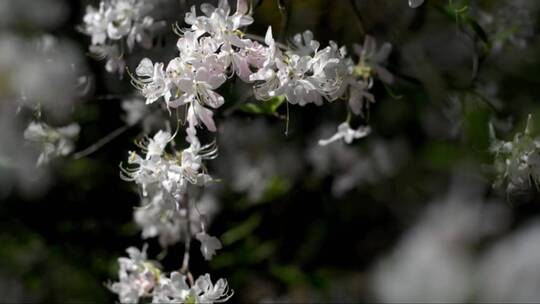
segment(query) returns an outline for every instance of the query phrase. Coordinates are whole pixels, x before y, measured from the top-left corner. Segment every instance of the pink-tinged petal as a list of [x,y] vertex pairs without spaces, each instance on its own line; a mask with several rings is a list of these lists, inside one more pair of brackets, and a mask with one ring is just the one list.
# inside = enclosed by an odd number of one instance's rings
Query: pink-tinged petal
[[203,123],[206,126],[209,131],[214,132],[216,131],[216,127],[213,118],[213,112],[210,110],[205,108],[197,103],[193,103],[193,104],[195,108],[195,112],[197,116]]
[[243,15],[247,13],[249,8],[248,4],[248,0],[237,0],[237,4],[236,7],[237,11],[236,12]]

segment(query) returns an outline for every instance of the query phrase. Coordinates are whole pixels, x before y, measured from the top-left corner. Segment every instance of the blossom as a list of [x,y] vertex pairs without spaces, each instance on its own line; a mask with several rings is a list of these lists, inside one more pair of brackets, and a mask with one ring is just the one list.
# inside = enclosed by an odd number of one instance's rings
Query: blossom
[[51,158],[65,156],[71,153],[74,149],[74,141],[78,136],[80,129],[79,125],[75,123],[64,127],[54,128],[42,122],[31,122],[24,133],[24,138],[29,141],[34,143],[40,146],[41,152],[37,162],[38,166],[49,162]]
[[178,272],[173,272],[170,274],[170,278],[165,278],[167,277],[161,279],[153,294],[152,303],[184,303],[189,302],[188,298],[191,294],[190,288],[186,282],[186,276]]
[[147,260],[146,253],[146,247],[141,251],[134,247],[127,248],[127,250],[129,257],[122,257],[118,259],[119,267],[119,281],[111,284],[109,288],[111,291],[118,294],[121,303],[137,303],[139,298],[149,296],[159,280],[161,273],[159,269],[151,262]]
[[121,177],[127,181],[133,181],[141,187],[145,196],[149,194],[147,190],[151,187],[157,186],[179,200],[187,190],[186,188],[188,184],[202,186],[212,181],[211,177],[203,171],[203,166],[202,161],[205,159],[211,159],[215,157],[217,152],[212,144],[202,146],[193,132],[190,137],[190,146],[179,153],[170,154],[165,152],[166,145],[172,141],[171,133],[160,131],[156,133],[152,139],[147,139],[143,146],[146,153],[144,157],[134,152],[130,152],[130,156],[127,163],[133,166],[130,168],[122,168]]
[[537,186],[540,181],[540,139],[532,137],[532,116],[529,115],[525,131],[516,133],[512,141],[499,140],[495,138],[495,133],[493,128],[490,124],[490,129],[491,145],[489,149],[494,156],[494,170],[496,174],[496,178],[493,187],[503,187],[509,193],[519,190],[524,190],[530,187],[531,179]]
[[128,51],[132,51],[136,42],[145,48],[150,48],[152,44],[153,33],[164,24],[161,22],[154,22],[153,18],[147,15],[152,7],[146,1],[140,0],[112,0],[100,2],[98,10],[88,5],[80,30],[91,37],[90,52],[98,57],[98,59],[107,59],[106,71],[111,72],[119,72],[121,76],[124,71],[125,64],[123,58],[123,54],[120,50],[122,43],[120,40],[125,41]]
[[234,292],[229,289],[227,281],[223,279],[218,280],[215,285],[212,282],[209,274],[205,274],[204,276],[200,276],[196,281],[192,289],[197,297],[199,303],[220,303],[224,302],[228,300],[233,296]]
[[123,120],[130,126],[134,125],[142,121],[149,113],[149,109],[141,99],[135,98],[131,99],[123,100],[121,106],[125,113]]
[[387,60],[392,49],[391,43],[384,43],[378,51],[375,39],[367,34],[363,45],[354,44],[354,49],[359,58],[359,62],[355,69],[355,73],[365,79],[367,79],[375,75],[382,81],[386,83],[393,83],[393,76],[383,65]]
[[90,45],[89,49],[92,55],[96,57],[96,59],[101,60],[106,60],[105,70],[110,73],[118,72],[119,74],[123,74],[126,65],[122,55],[117,45]]
[[186,282],[186,276],[178,272],[172,272],[169,278],[162,278],[159,285],[154,292],[152,303],[221,303],[230,299],[234,293],[228,286],[227,281],[223,279],[219,279],[214,286],[208,273],[197,278],[192,287],[189,287]]
[[342,139],[348,144],[352,143],[352,140],[362,138],[368,135],[371,131],[371,127],[360,127],[356,130],[351,128],[348,122],[342,122],[338,127],[338,131],[334,135],[327,139],[318,140],[319,145],[324,146],[336,141]]
[[162,191],[155,191],[148,196],[142,198],[141,206],[136,208],[134,211],[134,217],[135,223],[142,229],[142,238],[144,239],[158,237],[160,244],[163,248],[176,243],[181,239],[182,233],[182,219],[177,209],[177,204],[166,197]]
[[215,236],[210,236],[204,232],[199,232],[201,233],[196,234],[196,238],[201,242],[201,251],[206,260],[211,260],[214,255],[215,255],[216,251],[222,248],[222,245],[218,238],[214,237]]
[[167,104],[171,97],[170,87],[170,83],[165,76],[164,66],[163,63],[157,63],[153,64],[150,59],[144,58],[137,67],[135,74],[142,78],[134,79],[134,83],[141,91],[141,92],[146,99],[146,103],[149,104],[154,102],[163,96]]
[[424,3],[424,0],[408,0],[408,3],[411,8],[416,8],[420,6]]

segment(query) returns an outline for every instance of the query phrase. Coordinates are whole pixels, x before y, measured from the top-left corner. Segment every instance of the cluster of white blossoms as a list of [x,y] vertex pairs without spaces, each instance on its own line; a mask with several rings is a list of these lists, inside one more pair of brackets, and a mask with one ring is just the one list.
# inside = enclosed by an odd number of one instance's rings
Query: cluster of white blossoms
[[[160,246],[165,247],[182,241],[186,246],[182,268],[183,273],[172,272],[169,278],[151,263],[146,260],[146,254],[133,248],[127,249],[131,259],[120,258],[119,281],[111,285],[111,290],[118,294],[122,303],[135,303],[142,297],[151,297],[153,303],[210,303],[226,301],[232,294],[225,280],[219,280],[214,287],[208,274],[200,277],[188,287],[186,281],[191,275],[188,268],[190,243],[192,239],[196,239],[201,243],[200,250],[205,259],[210,260],[222,246],[219,239],[206,233],[206,216],[189,197],[190,190],[189,186],[203,187],[212,181],[203,164],[203,160],[212,159],[218,154],[213,144],[201,146],[194,128],[188,128],[186,140],[190,145],[181,151],[174,151],[173,136],[167,131],[158,131],[152,139],[147,139],[140,145],[144,156],[131,151],[128,162],[129,168],[122,168],[121,177],[125,180],[135,182],[142,191],[142,206],[135,210],[135,222],[143,229],[142,238],[159,237]],[[171,151],[166,151],[169,146]]]
[[83,19],[84,23],[80,30],[91,37],[91,44],[89,48],[90,52],[99,59],[106,60],[106,70],[111,73],[116,72],[123,74],[125,67],[124,52],[128,51],[132,51],[136,43],[147,49],[151,47],[154,34],[154,32],[163,25],[159,22],[154,22],[153,18],[147,15],[151,11],[152,7],[148,1],[140,0],[106,0],[101,2],[97,9],[91,6],[87,7],[86,13]]
[[[226,101],[219,91],[220,87],[234,76],[251,85],[255,99],[266,101],[275,97],[284,98],[290,103],[303,106],[311,103],[321,105],[326,101],[345,100],[352,114],[363,115],[375,97],[369,92],[375,77],[387,83],[393,82],[393,75],[383,67],[391,51],[391,44],[385,44],[379,49],[372,37],[367,36],[363,46],[355,45],[357,61],[347,56],[346,49],[333,42],[323,49],[310,31],[294,36],[290,48],[275,41],[269,27],[263,40],[241,31],[253,22],[247,0],[238,0],[234,14],[226,0],[220,0],[217,7],[207,4],[200,5],[201,16],[194,5],[184,18],[190,27],[186,29],[174,28],[179,37],[176,46],[180,54],[166,64],[145,58],[138,65],[131,81],[144,97],[147,105],[163,99],[166,109],[184,107],[186,115],[186,139],[189,147],[176,152],[175,135],[162,130],[141,143],[142,154],[130,152],[128,166],[122,168],[122,178],[135,183],[141,191],[141,205],[134,213],[135,222],[141,227],[143,239],[157,237],[162,248],[182,241],[185,246],[183,263],[180,272],[172,272],[168,279],[145,262],[140,262],[132,275],[126,275],[127,260],[120,260],[120,281],[110,288],[119,295],[122,302],[137,302],[141,296],[152,296],[153,302],[222,302],[231,297],[225,281],[219,280],[214,287],[207,275],[189,283],[189,254],[191,241],[196,239],[201,243],[200,250],[206,260],[210,260],[222,246],[219,239],[206,233],[207,217],[199,208],[195,192],[213,181],[202,161],[217,157],[217,150],[214,144],[202,146],[197,136],[197,128],[203,128],[213,132],[217,131],[213,110],[220,108]],[[341,139],[348,143],[367,135],[371,129],[362,126],[355,130],[346,122],[341,124],[336,135],[320,143],[325,145]],[[130,126],[145,121],[146,112],[136,100],[122,104],[127,113],[125,120]],[[139,258],[142,254],[129,249],[132,261]],[[101,43],[103,35],[96,35],[94,40]]]
[[127,180],[133,181],[141,187],[144,196],[148,196],[148,189],[156,184],[159,189],[163,190],[175,200],[182,200],[184,194],[186,194],[188,184],[203,186],[209,183],[212,179],[209,175],[204,172],[204,168],[202,162],[205,159],[211,159],[215,157],[217,152],[213,145],[201,145],[193,129],[188,129],[186,140],[190,143],[190,146],[181,152],[174,152],[174,154],[166,153],[165,148],[174,138],[169,132],[161,131],[155,134],[152,139],[147,139],[147,143],[142,143],[142,147],[147,154],[143,157],[134,152],[130,152],[128,163],[135,168],[124,168],[122,177]]
[[[143,228],[143,238],[159,236],[161,245],[166,246],[182,240],[182,235],[189,234],[183,239],[184,243],[194,236],[201,242],[201,251],[206,259],[210,259],[221,246],[219,240],[206,234],[204,221],[191,218],[195,210],[188,197],[188,185],[202,187],[210,183],[213,179],[206,172],[203,160],[216,158],[217,152],[213,144],[201,146],[194,129],[187,129],[188,135],[186,139],[191,145],[180,152],[167,153],[164,149],[175,139],[169,132],[161,131],[157,132],[152,139],[148,139],[140,147],[146,152],[144,157],[134,152],[130,152],[128,163],[131,167],[122,169],[121,177],[125,180],[134,182],[141,188],[143,200],[147,202],[135,211],[135,221]],[[200,227],[190,227],[195,224]],[[204,216],[199,213],[199,218]]]
[[149,299],[153,303],[218,303],[226,301],[233,295],[233,291],[229,289],[226,280],[220,279],[213,285],[209,273],[199,277],[189,286],[186,280],[191,280],[187,276],[178,272],[173,272],[168,276],[161,271],[158,264],[147,259],[146,248],[141,251],[134,247],[131,247],[126,250],[130,257],[122,257],[118,259],[120,267],[119,274],[119,282],[112,283],[109,287],[112,291],[118,294],[121,303],[138,303],[140,299]]
[[540,180],[540,139],[532,137],[532,118],[530,114],[527,121],[527,125],[523,133],[519,132],[515,134],[512,141],[497,140],[495,137],[494,127],[490,125],[491,144],[490,151],[494,156],[494,166],[497,176],[493,186],[496,187],[503,187],[509,193],[530,188],[532,182],[538,187]]
[[68,155],[73,151],[75,146],[74,141],[79,136],[80,128],[78,124],[74,123],[64,127],[54,128],[42,122],[31,122],[28,126],[24,133],[24,138],[29,141],[34,143],[39,146],[40,155],[37,161],[38,166],[48,163],[51,159]]
[[359,58],[357,64],[347,55],[346,49],[331,41],[328,47],[320,49],[320,43],[313,39],[313,35],[310,31],[295,36],[290,47],[283,46],[275,41],[270,26],[262,44],[240,30],[254,21],[248,14],[248,6],[245,1],[239,1],[236,12],[231,14],[228,1],[220,0],[217,8],[207,4],[201,4],[201,10],[204,14],[198,16],[194,6],[186,15],[185,22],[192,27],[177,31],[182,34],[177,43],[179,56],[173,59],[166,65],[159,62],[153,63],[148,57],[142,60],[136,70],[136,77],[132,81],[150,104],[162,98],[168,108],[187,107],[187,120],[191,128],[203,124],[209,131],[216,131],[213,109],[221,107],[226,100],[216,91],[229,79],[235,75],[245,82],[253,84],[254,97],[262,101],[284,95],[289,103],[303,105],[311,103],[322,105],[324,100],[331,101],[346,99],[351,110],[355,114],[359,115],[370,105],[365,101],[374,102],[374,97],[369,92],[375,76],[386,82],[392,82],[393,76],[381,65],[386,61],[391,50],[391,44],[384,44],[378,51],[374,39],[368,36],[363,46],[356,45],[355,50]]

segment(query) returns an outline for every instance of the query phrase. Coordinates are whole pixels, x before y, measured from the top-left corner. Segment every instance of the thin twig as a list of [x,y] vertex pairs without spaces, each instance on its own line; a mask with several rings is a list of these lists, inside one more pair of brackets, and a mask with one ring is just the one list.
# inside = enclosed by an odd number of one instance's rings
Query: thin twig
[[280,33],[278,37],[282,42],[284,38],[285,37],[287,28],[289,24],[289,15],[290,13],[285,2],[285,0],[277,0],[279,10],[281,17],[281,24]]
[[362,37],[363,38],[366,34],[366,32],[364,26],[363,18],[362,18],[360,10],[356,2],[356,0],[351,0],[349,1],[352,7],[354,13],[357,19],[357,21],[360,33]]
[[73,156],[74,159],[80,159],[89,155],[95,152],[128,130],[133,126],[131,125],[122,125],[124,126],[120,127],[101,139],[92,145],[81,151],[74,153]]
[[134,95],[130,95],[112,94],[108,94],[106,95],[101,95],[96,97],[96,100],[108,100],[121,99],[132,98],[136,96]]
[[179,203],[181,209],[185,209],[186,213],[183,215],[186,220],[186,231],[184,245],[185,245],[183,258],[181,267],[180,272],[186,274],[190,274],[189,269],[190,254],[191,236],[191,225],[190,221],[191,217],[190,214],[189,201],[189,197],[187,193],[184,193]]

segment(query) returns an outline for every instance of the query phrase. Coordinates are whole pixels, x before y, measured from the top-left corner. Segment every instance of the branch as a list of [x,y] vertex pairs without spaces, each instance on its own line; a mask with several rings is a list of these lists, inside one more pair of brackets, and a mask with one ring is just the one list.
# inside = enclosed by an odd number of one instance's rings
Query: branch
[[95,152],[116,138],[128,130],[133,126],[131,125],[125,125],[121,127],[120,127],[101,139],[94,144],[81,151],[77,152],[73,154],[73,158],[77,160],[85,157]]

